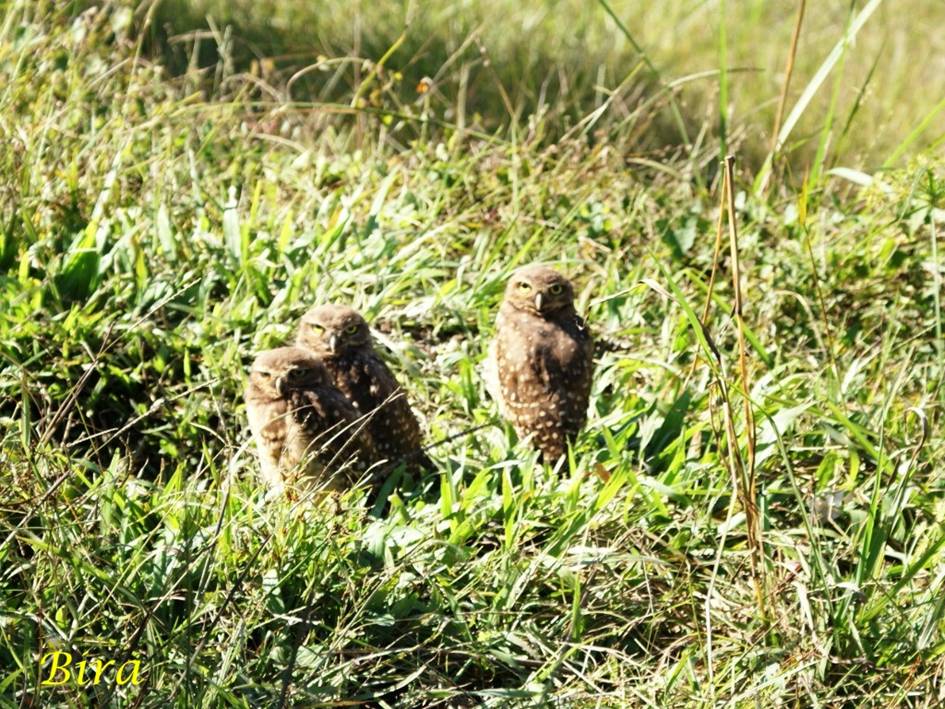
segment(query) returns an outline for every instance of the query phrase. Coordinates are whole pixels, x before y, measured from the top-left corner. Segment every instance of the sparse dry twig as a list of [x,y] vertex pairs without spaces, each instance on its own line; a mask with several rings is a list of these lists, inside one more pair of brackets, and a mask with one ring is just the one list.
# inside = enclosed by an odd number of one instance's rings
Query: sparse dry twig
[[[750,399],[750,380],[744,319],[744,304],[741,282],[737,222],[734,197],[734,156],[726,156],[725,175],[730,242],[731,267],[734,297],[734,313],[739,354],[739,373],[743,405],[746,457],[745,461],[738,459],[736,469],[739,474],[741,504],[745,513],[749,544],[751,550],[752,572],[756,594],[762,617],[766,616],[764,585],[763,543],[761,537],[761,526],[756,501],[756,427]],[[734,426],[729,405],[727,422],[730,434],[729,450],[737,450],[737,442],[734,433]]]

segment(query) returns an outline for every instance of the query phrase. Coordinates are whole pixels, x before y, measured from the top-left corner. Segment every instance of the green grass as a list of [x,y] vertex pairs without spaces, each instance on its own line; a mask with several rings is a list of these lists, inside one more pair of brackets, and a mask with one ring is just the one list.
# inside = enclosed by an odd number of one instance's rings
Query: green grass
[[[787,109],[827,71],[778,157],[765,194],[753,187],[766,156],[795,9],[789,3],[725,2],[726,32],[719,34],[720,4],[551,2],[375,3],[235,3],[208,25],[197,3],[109,4],[92,14],[49,1],[0,3],[0,700],[3,706],[480,706],[937,705],[942,699],[945,517],[940,254],[945,188],[941,143],[940,7],[920,2],[881,3],[834,65],[824,61],[865,4],[810,7]],[[360,489],[346,494],[341,510],[266,504],[241,403],[245,369],[254,352],[284,341],[307,306],[334,299],[363,310],[426,426],[434,460],[437,474],[393,489],[386,512],[372,516]],[[571,276],[601,346],[588,426],[562,470],[543,468],[500,420],[479,376],[505,277],[517,264],[547,260]],[[738,157],[735,192],[751,390],[742,387],[727,236],[704,333],[699,323],[711,273],[719,199],[720,115],[727,149]],[[142,686],[40,687],[40,657],[52,649],[142,663]],[[730,452],[748,458],[743,395],[749,395],[757,427],[757,498],[761,562],[754,572],[744,510],[732,483]],[[176,34],[199,28],[202,49]],[[415,90],[422,76],[437,77],[432,91]],[[320,54],[320,67],[286,85]]]
[[[636,145],[658,153],[684,144],[683,155],[726,139],[729,149],[756,166],[765,158],[795,17],[796,2],[763,0],[733,2],[608,0],[462,0],[458,2],[329,2],[224,0],[162,0],[150,36],[179,35],[171,45],[163,45],[162,56],[174,68],[210,66],[225,52],[234,71],[253,71],[263,81],[254,84],[259,99],[315,99],[348,104],[375,62],[397,46],[385,64],[389,71],[358,95],[365,105],[419,114],[422,107],[430,117],[491,132],[517,125],[519,139],[530,133],[529,116],[542,116],[537,134],[554,138],[566,133],[606,102],[608,110],[587,129],[602,131],[611,142],[632,138]],[[939,27],[945,20],[945,8],[925,0],[880,0],[867,23],[846,47],[840,63],[787,139],[784,147],[807,161],[814,160],[831,103],[837,103],[826,155],[831,165],[849,163],[878,168],[927,114],[930,120],[912,148],[925,148],[945,133],[945,114],[938,104],[945,89],[941,59],[945,46]],[[789,112],[867,2],[809,2],[800,38]],[[435,90],[423,106],[413,89],[424,75],[435,79]],[[207,32],[206,14],[215,18],[216,34]],[[673,87],[673,102],[655,87]],[[224,38],[226,23],[236,29]],[[290,82],[301,68],[313,66]]]

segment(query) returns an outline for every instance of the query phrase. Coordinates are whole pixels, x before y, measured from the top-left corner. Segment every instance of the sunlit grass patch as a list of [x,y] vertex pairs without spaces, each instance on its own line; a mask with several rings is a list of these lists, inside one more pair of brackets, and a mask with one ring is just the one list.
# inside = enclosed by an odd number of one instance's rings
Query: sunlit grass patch
[[[361,85],[342,72],[331,101],[289,103],[277,94],[259,102],[259,82],[222,61],[175,76],[140,44],[148,10],[118,3],[81,16],[48,3],[13,2],[0,12],[0,492],[0,697],[13,704],[272,706],[363,702],[389,706],[771,704],[934,704],[939,698],[942,643],[942,496],[940,255],[945,179],[938,155],[909,149],[887,170],[875,171],[908,133],[849,167],[831,147],[815,180],[803,151],[785,153],[764,193],[754,188],[753,156],[739,157],[734,192],[750,390],[742,392],[727,240],[702,331],[718,213],[716,112],[685,114],[704,139],[695,152],[669,147],[615,108],[604,133],[565,127],[579,100],[540,116],[493,121],[419,121],[422,97],[399,119],[388,105],[350,106]],[[245,369],[254,352],[284,342],[311,303],[348,301],[363,311],[427,429],[437,472],[391,487],[385,505],[369,510],[364,489],[347,492],[339,508],[266,503],[241,403]],[[599,343],[588,427],[557,471],[543,466],[500,419],[479,375],[505,278],[516,265],[546,260],[569,275]],[[48,647],[87,657],[141,658],[143,684],[45,687],[40,659]],[[756,421],[757,494],[765,615],[759,609],[744,514],[729,471],[730,445],[747,454],[741,395],[749,396]],[[534,105],[529,61],[496,68],[516,107]],[[731,65],[773,9],[760,2],[727,35]],[[886,120],[920,125],[898,82],[881,94]],[[733,118],[728,146],[764,157],[770,144]],[[575,36],[612,36],[598,6],[574,19]],[[554,37],[570,23],[564,3],[546,12],[541,36]],[[587,65],[565,73],[572,46],[562,39],[560,75],[587,90]],[[658,59],[672,36],[649,27],[638,36]],[[493,51],[526,52],[508,38],[491,46],[496,28],[483,26],[480,38]],[[798,91],[823,58],[803,56]],[[729,436],[720,382],[735,402]],[[448,25],[434,42],[453,42],[465,28]],[[816,102],[804,113],[819,132],[824,116]],[[846,60],[849,72],[864,68],[859,45]],[[437,81],[462,82],[462,62]],[[326,28],[352,14],[326,9]],[[614,68],[627,48],[603,47]],[[645,10],[614,3],[620,18]],[[772,40],[764,47],[782,59],[786,47]]]

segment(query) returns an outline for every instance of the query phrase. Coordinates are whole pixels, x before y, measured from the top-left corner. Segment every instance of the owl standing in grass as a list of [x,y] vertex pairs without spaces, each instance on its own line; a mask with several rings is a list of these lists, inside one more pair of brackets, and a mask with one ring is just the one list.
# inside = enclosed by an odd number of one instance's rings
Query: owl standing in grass
[[352,308],[340,305],[321,305],[311,309],[302,317],[297,336],[296,344],[311,351],[325,363],[334,383],[362,416],[366,416],[367,425],[380,457],[385,458],[392,464],[403,462],[411,466],[432,467],[432,463],[422,450],[422,438],[420,426],[405,393],[385,363],[373,348],[369,326],[363,317]]
[[291,497],[304,488],[321,486],[330,490],[341,490],[354,481],[376,456],[372,439],[357,411],[333,384],[324,364],[306,350],[294,347],[281,347],[260,353],[253,362],[245,395],[250,427],[257,447],[262,477],[273,493],[287,492]]
[[486,366],[486,385],[499,404],[500,411],[512,424],[519,436],[528,437],[547,463],[553,463],[563,455],[586,422],[593,368],[593,340],[584,321],[575,311],[573,285],[554,269],[539,265],[529,265],[515,271],[509,279],[497,319],[497,331]]

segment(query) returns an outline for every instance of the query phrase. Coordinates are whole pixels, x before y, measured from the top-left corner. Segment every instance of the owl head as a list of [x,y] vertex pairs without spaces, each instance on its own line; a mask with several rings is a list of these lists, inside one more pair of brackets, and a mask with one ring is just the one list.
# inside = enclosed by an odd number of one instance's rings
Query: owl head
[[346,306],[329,304],[314,307],[303,316],[299,327],[296,344],[310,350],[319,357],[328,358],[338,357],[351,350],[365,346],[370,346],[371,340],[370,330],[364,318],[354,309]]
[[249,397],[263,399],[275,399],[287,397],[292,391],[304,390],[326,384],[329,380],[329,375],[323,363],[311,353],[299,347],[282,347],[261,352],[252,363],[249,379],[248,389]]
[[510,277],[505,292],[505,301],[517,309],[539,315],[546,315],[568,307],[573,307],[574,295],[573,287],[569,280],[556,271],[548,267],[535,264],[517,269]]

